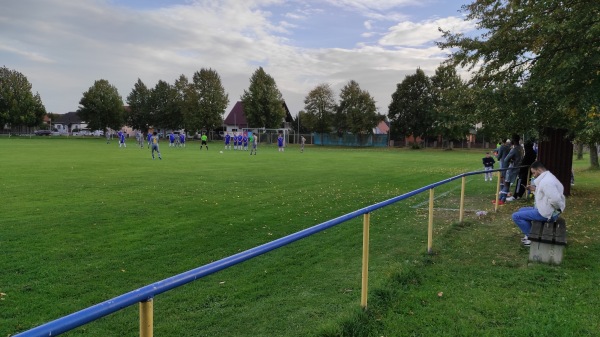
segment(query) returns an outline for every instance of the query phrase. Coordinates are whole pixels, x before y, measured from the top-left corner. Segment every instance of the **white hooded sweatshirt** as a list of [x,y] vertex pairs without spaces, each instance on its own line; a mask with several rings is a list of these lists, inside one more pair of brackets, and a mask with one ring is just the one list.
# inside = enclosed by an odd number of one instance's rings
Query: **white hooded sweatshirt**
[[566,205],[565,195],[563,195],[564,189],[563,185],[560,182],[550,171],[544,171],[533,181],[536,187],[535,192],[535,206],[543,217],[550,219],[555,211],[564,212]]

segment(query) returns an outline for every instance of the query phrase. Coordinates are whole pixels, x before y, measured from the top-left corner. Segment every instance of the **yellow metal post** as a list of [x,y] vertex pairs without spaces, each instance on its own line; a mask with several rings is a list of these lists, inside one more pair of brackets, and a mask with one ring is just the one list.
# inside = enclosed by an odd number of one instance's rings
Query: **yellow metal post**
[[498,208],[499,198],[500,189],[501,177],[501,173],[502,172],[498,171],[498,177],[496,194],[494,207],[494,211],[497,212]]
[[[528,167],[527,182],[526,181],[525,186],[529,186],[530,185],[531,175],[531,171]],[[526,199],[528,199],[531,194],[530,190],[528,188],[526,191]]]
[[140,307],[139,305],[140,311],[140,337],[153,337],[153,300],[152,298],[145,301],[140,302]]
[[363,309],[367,307],[368,283],[368,273],[369,251],[369,233],[370,217],[370,213],[365,213],[363,220],[363,248],[362,271],[362,279],[361,302],[361,306]]
[[464,202],[465,194],[466,178],[464,175],[462,178],[461,194],[459,210],[459,222],[461,222],[462,224],[464,217]]
[[432,248],[433,228],[433,216],[434,196],[434,188],[430,189],[429,204],[429,213],[428,234],[428,245],[427,249],[428,253],[432,253]]

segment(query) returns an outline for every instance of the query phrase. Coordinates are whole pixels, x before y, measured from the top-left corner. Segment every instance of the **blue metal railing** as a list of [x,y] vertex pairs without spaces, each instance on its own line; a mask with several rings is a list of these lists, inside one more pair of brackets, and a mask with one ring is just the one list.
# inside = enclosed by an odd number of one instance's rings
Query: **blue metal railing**
[[464,173],[420,188],[393,198],[371,205],[303,230],[222,259],[137,289],[103,302],[55,320],[18,334],[13,337],[55,336],[76,328],[140,302],[144,302],[152,299],[157,295],[199,279],[286,245],[320,232],[347,221],[403,200],[466,176],[509,170],[505,168],[488,171],[476,171]]

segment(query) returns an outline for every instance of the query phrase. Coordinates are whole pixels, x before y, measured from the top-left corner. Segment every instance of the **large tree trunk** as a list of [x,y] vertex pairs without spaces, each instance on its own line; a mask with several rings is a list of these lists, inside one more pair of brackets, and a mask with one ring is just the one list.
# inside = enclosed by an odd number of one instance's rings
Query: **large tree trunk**
[[569,196],[570,194],[572,165],[573,159],[573,145],[571,139],[568,138],[568,132],[564,129],[559,129],[545,128],[542,133],[542,138],[539,145],[538,156],[538,160],[543,163],[546,168],[553,173],[562,184],[564,188],[564,195]]
[[583,155],[584,145],[583,143],[578,143],[577,146],[577,160],[581,160],[583,159]]
[[591,167],[596,169],[600,168],[599,162],[598,159],[598,150],[596,144],[592,143],[589,144],[590,154],[590,163]]

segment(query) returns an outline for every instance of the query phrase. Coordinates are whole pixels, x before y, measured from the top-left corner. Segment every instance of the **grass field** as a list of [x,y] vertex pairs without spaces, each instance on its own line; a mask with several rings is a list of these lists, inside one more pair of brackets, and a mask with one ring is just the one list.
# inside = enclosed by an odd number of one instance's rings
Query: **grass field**
[[[481,150],[427,150],[308,148],[303,154],[294,146],[279,154],[275,147],[260,146],[256,157],[242,151],[223,151],[221,144],[211,143],[209,151],[200,151],[196,142],[183,149],[161,145],[163,160],[152,160],[148,148],[139,149],[130,141],[127,149],[119,149],[116,141],[108,145],[102,139],[0,138],[2,202],[0,206],[0,336],[9,336],[138,288],[273,240],[355,210],[464,172],[480,169]],[[427,192],[371,214],[371,234],[369,311],[360,311],[362,222],[359,218],[154,298],[154,324],[156,336],[596,336],[600,335],[600,299],[598,262],[600,257],[599,172],[586,170],[587,161],[575,162],[577,183],[567,203],[569,242],[561,267],[528,263],[528,250],[520,246],[518,229],[510,222],[511,211],[527,203],[515,202],[502,207],[499,212],[478,218],[473,211],[490,210],[496,187],[477,176],[467,178],[466,222],[458,223],[457,201],[460,195],[460,180],[436,189],[433,254],[427,254]],[[97,336],[138,336],[138,307],[133,306],[66,334]]]

